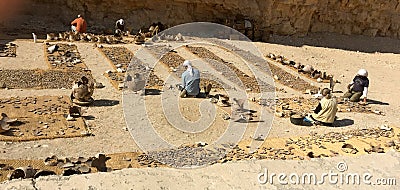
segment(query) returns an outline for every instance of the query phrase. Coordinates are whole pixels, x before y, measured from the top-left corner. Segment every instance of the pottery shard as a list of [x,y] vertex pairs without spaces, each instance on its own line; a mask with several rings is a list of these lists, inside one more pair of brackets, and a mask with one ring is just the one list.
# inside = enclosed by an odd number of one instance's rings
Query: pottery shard
[[85,165],[81,165],[81,167],[80,165],[78,169],[81,173],[85,174],[86,173],[90,173],[91,170],[89,166]]
[[34,176],[34,178],[39,178],[37,177],[44,176],[55,175],[57,174],[53,171],[45,170],[39,170]]
[[69,176],[77,174],[81,174],[82,173],[78,170],[73,168],[69,168],[65,170],[63,170],[62,175],[63,176]]

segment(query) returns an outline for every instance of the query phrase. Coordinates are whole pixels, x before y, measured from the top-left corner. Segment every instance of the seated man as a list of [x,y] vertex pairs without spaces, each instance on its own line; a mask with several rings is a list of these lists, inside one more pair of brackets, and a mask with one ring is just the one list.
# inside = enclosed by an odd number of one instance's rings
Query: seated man
[[343,98],[347,98],[352,102],[357,102],[361,100],[359,99],[363,99],[363,103],[366,103],[369,84],[368,74],[367,70],[363,69],[360,69],[357,73],[353,80],[348,86],[348,92],[347,92],[341,97]]
[[321,93],[323,97],[314,111],[314,113],[306,117],[305,117],[304,121],[307,121],[317,125],[321,124],[325,126],[332,126],[333,123],[335,119],[337,111],[337,103],[336,99],[331,97],[330,89],[326,88],[324,88]]
[[192,67],[191,61],[187,60],[185,62],[184,60],[183,66],[185,67],[186,71],[182,73],[182,87],[180,96],[181,98],[188,97],[196,97],[200,92],[200,74],[198,69]]

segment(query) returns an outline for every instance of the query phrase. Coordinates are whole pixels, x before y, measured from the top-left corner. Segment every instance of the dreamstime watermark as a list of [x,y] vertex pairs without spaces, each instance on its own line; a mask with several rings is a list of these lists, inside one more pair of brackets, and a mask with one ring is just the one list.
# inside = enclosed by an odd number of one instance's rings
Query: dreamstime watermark
[[320,185],[328,183],[332,185],[359,185],[363,184],[368,185],[390,185],[388,186],[396,185],[396,178],[378,178],[374,179],[372,174],[368,172],[360,173],[353,173],[347,172],[348,168],[347,164],[344,162],[339,162],[336,167],[337,171],[330,170],[326,172],[320,174],[316,174],[312,172],[308,173],[289,173],[291,174],[283,173],[277,173],[269,172],[266,167],[263,172],[259,173],[257,177],[258,183],[263,184],[268,184],[295,185]]

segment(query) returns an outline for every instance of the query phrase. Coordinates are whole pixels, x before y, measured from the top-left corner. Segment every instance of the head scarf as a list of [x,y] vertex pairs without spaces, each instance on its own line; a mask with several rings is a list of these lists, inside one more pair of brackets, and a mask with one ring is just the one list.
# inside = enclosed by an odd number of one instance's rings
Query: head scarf
[[365,69],[360,69],[357,73],[357,75],[361,76],[368,77],[368,71]]
[[118,20],[121,25],[124,25],[124,20],[122,19],[120,19]]
[[183,64],[183,66],[187,66],[187,70],[192,77],[194,73],[193,70],[191,62],[189,60],[185,60]]

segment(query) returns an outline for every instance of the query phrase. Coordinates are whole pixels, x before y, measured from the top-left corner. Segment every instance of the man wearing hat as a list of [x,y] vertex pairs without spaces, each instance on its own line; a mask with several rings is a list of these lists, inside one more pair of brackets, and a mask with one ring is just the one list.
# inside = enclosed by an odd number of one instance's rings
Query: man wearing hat
[[180,96],[181,98],[188,97],[196,97],[200,92],[200,73],[198,69],[192,67],[192,63],[188,60],[186,60],[185,62],[184,60],[183,66],[185,67],[186,71],[182,73],[182,90]]
[[343,98],[347,98],[352,102],[357,102],[363,99],[363,102],[366,103],[368,91],[369,83],[368,75],[368,71],[365,69],[360,69],[357,73],[353,80],[348,86],[348,92],[347,92],[341,97]]
[[82,15],[78,15],[76,19],[75,20],[71,22],[71,28],[73,32],[84,33],[86,33],[87,25],[86,21],[83,19]]

